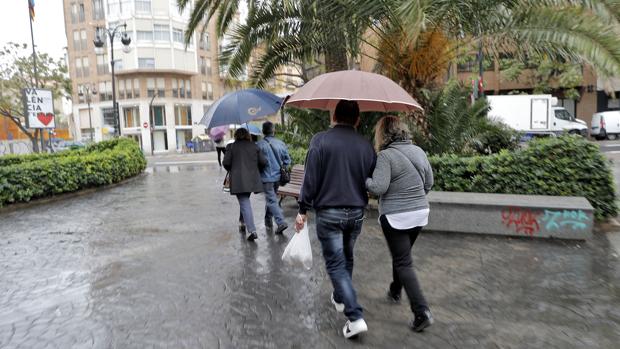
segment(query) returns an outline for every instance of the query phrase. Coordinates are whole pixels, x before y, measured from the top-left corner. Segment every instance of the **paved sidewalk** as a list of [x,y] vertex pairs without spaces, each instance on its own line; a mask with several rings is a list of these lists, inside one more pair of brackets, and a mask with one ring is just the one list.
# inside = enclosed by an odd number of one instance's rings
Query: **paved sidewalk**
[[[315,234],[311,234],[316,266],[309,272],[300,272],[282,264],[280,257],[292,230],[282,237],[267,235],[260,224],[257,244],[247,243],[236,230],[237,201],[220,190],[224,172],[209,162],[184,165],[160,165],[150,169],[148,174],[124,185],[88,195],[0,214],[0,348],[430,348],[617,348],[620,341],[620,259],[605,235],[598,234],[587,243],[424,233],[414,247],[418,275],[436,318],[436,324],[420,335],[412,332],[405,326],[410,317],[407,304],[389,305],[383,298],[391,274],[389,254],[374,215],[367,219],[356,249],[355,283],[371,331],[356,341],[347,341],[339,334],[345,319],[329,303],[331,286],[324,270]],[[257,222],[262,222],[263,202],[258,194],[253,201]],[[149,158],[149,163],[168,161],[189,161],[187,156]],[[292,226],[295,211],[292,200],[285,201],[287,219]],[[197,161],[210,161],[209,154],[191,156]]]

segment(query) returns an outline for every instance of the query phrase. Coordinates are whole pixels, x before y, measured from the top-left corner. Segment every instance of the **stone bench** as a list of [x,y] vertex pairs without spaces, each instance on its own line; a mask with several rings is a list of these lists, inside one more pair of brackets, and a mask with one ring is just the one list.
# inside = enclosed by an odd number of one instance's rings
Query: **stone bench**
[[592,236],[593,225],[593,207],[584,197],[570,197],[527,195],[449,192],[432,191],[428,196],[431,209],[427,231],[437,231],[500,235],[585,240]]

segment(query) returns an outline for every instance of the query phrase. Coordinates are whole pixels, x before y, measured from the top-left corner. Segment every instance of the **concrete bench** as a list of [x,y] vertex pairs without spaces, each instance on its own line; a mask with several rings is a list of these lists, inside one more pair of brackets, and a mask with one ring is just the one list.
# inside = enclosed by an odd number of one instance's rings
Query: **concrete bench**
[[430,211],[429,224],[424,230],[432,231],[455,232],[485,234],[534,237],[584,240],[592,236],[593,224],[593,207],[584,197],[570,197],[526,195],[446,192],[433,191],[429,195]]

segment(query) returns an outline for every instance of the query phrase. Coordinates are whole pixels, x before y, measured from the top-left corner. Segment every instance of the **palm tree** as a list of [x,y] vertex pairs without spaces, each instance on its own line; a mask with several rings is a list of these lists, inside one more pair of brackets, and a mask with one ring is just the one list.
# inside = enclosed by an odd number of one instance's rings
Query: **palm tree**
[[[220,60],[227,65],[229,74],[234,77],[241,75],[253,56],[257,59],[252,69],[251,82],[258,87],[263,86],[282,66],[295,64],[303,71],[309,63],[321,62],[327,72],[346,69],[352,66],[359,54],[360,44],[366,20],[352,18],[344,21],[338,14],[346,10],[341,8],[331,0],[287,0],[251,1],[248,5],[248,15],[246,23],[231,27],[230,9],[237,9],[239,1],[229,0],[216,1],[198,0],[193,7],[187,37],[200,28],[201,21],[210,19],[216,12],[220,11],[217,19],[219,35],[226,35],[228,43],[221,54]],[[177,0],[181,9],[188,5],[188,0]]]
[[366,17],[369,26],[384,45],[390,42],[389,33],[400,32],[413,48],[426,38],[424,33],[440,31],[453,45],[445,45],[448,56],[454,49],[468,47],[471,51],[479,51],[478,62],[482,60],[484,54],[496,57],[501,53],[523,58],[533,54],[540,54],[553,58],[576,63],[587,63],[594,67],[600,75],[612,76],[620,74],[620,1],[615,0],[410,0],[339,0],[348,4],[345,15]]

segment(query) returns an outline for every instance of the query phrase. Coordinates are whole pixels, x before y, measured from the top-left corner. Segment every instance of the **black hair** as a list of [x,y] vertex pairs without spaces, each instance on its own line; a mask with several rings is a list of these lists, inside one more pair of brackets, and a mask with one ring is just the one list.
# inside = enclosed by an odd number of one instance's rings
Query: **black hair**
[[234,134],[235,141],[242,140],[251,140],[251,137],[249,131],[245,128],[240,128],[236,130]]
[[274,133],[274,125],[272,122],[268,121],[267,121],[262,124],[262,133],[267,136],[268,135],[273,135]]
[[334,114],[335,121],[338,123],[345,124],[353,126],[358,122],[360,115],[359,105],[356,101],[340,100],[337,105]]

